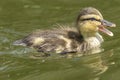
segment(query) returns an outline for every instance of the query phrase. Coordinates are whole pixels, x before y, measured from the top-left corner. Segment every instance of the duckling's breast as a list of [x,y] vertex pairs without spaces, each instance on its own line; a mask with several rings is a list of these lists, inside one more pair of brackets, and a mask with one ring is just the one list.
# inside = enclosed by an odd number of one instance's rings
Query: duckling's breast
[[101,35],[97,34],[97,36],[93,37],[86,38],[84,41],[84,43],[83,41],[79,47],[78,45],[77,51],[80,52],[89,52],[89,50],[91,54],[101,52],[102,48],[101,50],[101,44],[103,41],[103,39]]

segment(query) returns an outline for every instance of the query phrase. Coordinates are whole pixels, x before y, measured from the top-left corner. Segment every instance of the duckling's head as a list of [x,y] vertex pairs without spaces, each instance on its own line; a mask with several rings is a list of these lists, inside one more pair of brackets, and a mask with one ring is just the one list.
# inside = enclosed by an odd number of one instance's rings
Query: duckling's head
[[108,27],[113,27],[117,26],[113,23],[107,21],[103,19],[103,17],[101,13],[96,9],[92,7],[88,7],[83,9],[82,9],[79,15],[78,16],[76,24],[78,29],[80,33],[84,38],[88,37],[92,37],[96,36],[96,32],[97,34],[100,30],[101,31],[106,34],[110,36],[113,36],[113,33],[107,29],[105,28]]

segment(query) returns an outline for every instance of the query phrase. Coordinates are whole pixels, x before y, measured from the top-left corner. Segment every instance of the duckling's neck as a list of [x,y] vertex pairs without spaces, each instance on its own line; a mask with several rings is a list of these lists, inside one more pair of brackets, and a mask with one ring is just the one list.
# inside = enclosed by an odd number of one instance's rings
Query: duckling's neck
[[94,33],[96,34],[87,34],[83,36],[84,40],[85,41],[90,44],[92,45],[90,46],[98,46],[104,41],[102,37],[99,33]]

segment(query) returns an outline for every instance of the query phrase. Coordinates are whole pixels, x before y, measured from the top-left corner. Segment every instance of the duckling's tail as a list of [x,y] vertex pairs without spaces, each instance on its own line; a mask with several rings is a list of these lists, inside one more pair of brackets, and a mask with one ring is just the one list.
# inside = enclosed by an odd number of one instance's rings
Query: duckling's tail
[[18,40],[14,42],[13,41],[13,45],[20,46],[18,45],[22,46],[26,46],[27,45],[23,42],[22,38],[21,40]]

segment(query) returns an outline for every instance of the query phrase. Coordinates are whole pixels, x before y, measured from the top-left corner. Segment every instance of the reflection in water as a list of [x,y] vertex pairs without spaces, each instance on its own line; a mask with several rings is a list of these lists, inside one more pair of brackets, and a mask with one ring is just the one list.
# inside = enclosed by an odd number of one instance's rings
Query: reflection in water
[[[76,71],[74,69],[78,67],[78,65],[81,69],[81,65],[85,67],[87,68],[85,69],[90,69],[88,70],[88,74],[91,74],[93,75],[91,76],[92,78],[86,80],[100,80],[100,75],[101,75],[107,71],[110,65],[116,64],[114,63],[116,62],[111,62],[109,61],[110,59],[113,55],[113,50],[109,50],[109,51],[104,52],[100,54],[91,55],[87,56],[80,57],[76,55],[77,56],[73,55],[75,56],[69,55],[71,56],[68,55],[63,57],[62,55],[62,57],[58,57],[54,56],[54,59],[58,60],[59,58],[60,60],[63,59],[62,61],[65,62],[63,61],[65,58],[71,60],[72,58],[72,60],[77,62],[74,62],[80,65],[73,64],[75,65],[71,65],[71,66],[73,69],[72,70]],[[32,56],[29,58],[40,59],[39,56],[33,56],[35,57]],[[53,59],[53,57],[51,58],[52,57],[48,57],[48,59]],[[60,66],[61,64],[61,62],[57,62],[59,63]],[[67,65],[66,65],[63,67],[68,66],[68,62]],[[46,60],[43,60],[44,63]],[[89,70],[92,72],[89,73]],[[66,63],[67,62],[64,63],[65,65]],[[72,73],[75,74],[75,72]],[[66,75],[68,74],[63,74]]]
[[95,78],[93,79],[89,79],[92,80],[99,80],[100,77],[99,76],[107,71],[109,67],[109,65],[114,64],[114,62],[109,62],[109,58],[113,56],[113,50],[109,50],[111,51],[104,52],[104,54],[98,54],[96,57],[96,55],[89,58],[85,60],[85,64],[84,65],[89,68],[92,69],[93,73],[95,74]]
[[77,56],[70,58],[71,57],[64,58],[66,57],[56,57],[56,55],[52,57],[47,57],[35,58],[35,56],[33,60],[33,57],[28,58],[22,57],[17,57],[9,55],[7,55],[0,57],[1,58],[0,65],[1,63],[0,70],[0,79],[3,80],[4,78],[4,80],[8,79],[13,80],[19,79],[17,80],[39,80],[37,79],[44,80],[63,80],[67,80],[67,79],[71,80],[75,79],[76,80],[82,79],[83,80],[100,80],[100,76],[107,71],[110,65],[114,63],[115,62],[110,62],[110,58],[111,58],[113,54],[113,50],[111,50],[100,54],[88,55],[90,56],[76,57]]

